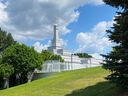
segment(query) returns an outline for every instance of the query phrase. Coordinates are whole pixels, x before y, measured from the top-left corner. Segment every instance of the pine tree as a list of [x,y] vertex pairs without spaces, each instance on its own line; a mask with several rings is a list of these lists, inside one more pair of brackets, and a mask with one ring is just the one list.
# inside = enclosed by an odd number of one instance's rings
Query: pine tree
[[102,55],[104,58],[105,56],[105,63],[103,63],[103,68],[110,70],[112,73],[107,77],[105,78],[107,79],[122,86],[126,88],[128,88],[128,0],[103,0],[105,3],[109,5],[118,9],[117,16],[116,14],[114,21],[116,22],[112,25],[114,26],[109,30],[107,30],[107,32],[109,35],[109,39],[113,42],[117,43],[117,45],[113,47],[114,50],[110,52],[110,53],[106,55]]
[[11,33],[6,34],[8,33],[4,31],[0,28],[0,56],[2,52],[3,53],[4,50],[8,47],[16,44],[17,43],[13,38],[11,34]]

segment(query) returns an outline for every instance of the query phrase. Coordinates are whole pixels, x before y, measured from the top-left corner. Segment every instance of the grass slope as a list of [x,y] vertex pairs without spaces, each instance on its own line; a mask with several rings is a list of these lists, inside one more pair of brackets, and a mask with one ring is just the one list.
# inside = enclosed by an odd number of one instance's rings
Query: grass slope
[[115,84],[108,83],[108,82],[104,80],[104,77],[108,75],[109,73],[109,72],[105,70],[100,67],[96,67],[94,68],[89,68],[76,70],[70,71],[61,72],[56,74],[49,77],[44,78],[39,80],[37,80],[31,83],[25,84],[0,91],[0,96],[118,96],[116,95],[120,92],[120,88],[116,87]]

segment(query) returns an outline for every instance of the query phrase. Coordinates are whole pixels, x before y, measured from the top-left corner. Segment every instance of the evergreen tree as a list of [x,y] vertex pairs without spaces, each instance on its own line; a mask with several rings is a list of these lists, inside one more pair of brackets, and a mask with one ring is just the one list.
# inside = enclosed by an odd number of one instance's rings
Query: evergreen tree
[[17,43],[13,38],[11,34],[12,33],[8,33],[8,34],[0,28],[0,54],[3,53],[4,50],[8,47]]
[[105,63],[103,63],[103,68],[108,69],[112,72],[108,77],[105,78],[107,79],[122,86],[126,88],[128,88],[128,0],[103,0],[105,3],[109,5],[118,9],[117,16],[116,15],[114,21],[116,22],[114,23],[112,28],[109,30],[107,30],[107,32],[109,35],[110,40],[113,42],[117,43],[117,44],[114,48],[113,46],[113,51],[112,51],[106,55],[102,55],[104,58],[105,56]]

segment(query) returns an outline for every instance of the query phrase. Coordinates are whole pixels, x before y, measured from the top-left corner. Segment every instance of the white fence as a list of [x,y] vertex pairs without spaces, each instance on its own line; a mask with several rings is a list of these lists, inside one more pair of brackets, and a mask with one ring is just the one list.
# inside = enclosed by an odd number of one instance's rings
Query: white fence
[[37,70],[36,69],[35,73],[43,73],[56,72],[65,71],[78,69],[91,67],[100,66],[102,65],[98,62],[96,63],[88,63],[84,64],[76,63],[66,62],[62,63],[58,61],[48,61],[43,64],[43,69],[41,71]]

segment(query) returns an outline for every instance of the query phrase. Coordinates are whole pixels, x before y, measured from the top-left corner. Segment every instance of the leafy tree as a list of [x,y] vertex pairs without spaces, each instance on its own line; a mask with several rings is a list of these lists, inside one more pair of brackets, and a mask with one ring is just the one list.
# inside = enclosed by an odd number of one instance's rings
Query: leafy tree
[[8,35],[5,31],[1,30],[1,27],[0,29],[0,54],[8,47],[17,43],[18,42],[14,41],[13,37],[12,37],[11,33],[8,33]]
[[[14,40],[12,36],[11,33],[8,33],[8,34],[0,28],[0,57],[1,57],[1,56],[3,52],[7,47],[11,46],[17,43],[17,42],[15,41]],[[3,78],[2,77],[0,77],[0,86],[2,86],[3,83]],[[1,65],[1,68],[5,68],[3,67],[4,65],[3,66]],[[2,58],[0,58],[0,62],[2,60]],[[6,71],[7,72],[7,70]],[[5,64],[6,65],[6,64]],[[8,67],[8,66],[7,67]],[[4,78],[5,78],[5,77]],[[7,81],[7,80],[6,81]]]
[[[12,77],[12,81],[11,79],[12,82],[14,77],[16,79],[14,80],[19,79],[20,83],[20,84],[28,82],[28,80],[31,78],[28,78],[28,76],[31,77],[35,69],[39,69],[40,70],[42,68],[43,60],[40,54],[39,53],[35,51],[33,47],[31,48],[23,44],[18,44],[11,46],[6,49],[2,55],[2,63],[4,64],[6,63],[14,67],[14,73]],[[15,81],[14,83],[16,83]],[[16,78],[17,77],[19,78]]]
[[86,53],[76,53],[73,55],[79,56],[81,58],[92,58],[92,56]]
[[64,62],[64,58],[63,60],[62,57],[59,55],[52,55],[50,59],[51,60],[60,60],[60,62]]
[[13,65],[4,64],[0,64],[0,77],[2,77],[9,78],[11,74],[12,75],[14,71],[14,68],[11,66]]
[[51,60],[51,56],[54,54],[52,53],[51,52],[46,50],[42,50],[41,54],[43,58],[44,62],[45,61]]
[[105,3],[120,10],[118,10],[117,15],[116,14],[114,21],[116,22],[113,25],[112,29],[108,30],[107,31],[107,32],[109,35],[110,40],[113,42],[117,43],[118,45],[115,46],[113,50],[114,51],[112,51],[106,55],[102,55],[104,58],[105,56],[105,63],[103,63],[103,68],[110,70],[112,73],[107,77],[105,78],[111,81],[126,88],[128,88],[128,0],[103,0]]
[[15,69],[11,66],[13,65],[4,64],[0,64],[0,78],[1,76],[3,80],[4,78],[4,82],[3,85],[4,83],[3,87],[1,83],[0,89],[1,88],[9,88],[9,77],[13,74],[14,70]]
[[43,58],[44,61],[53,60],[60,60],[60,62],[64,62],[64,61],[60,55],[56,55],[52,53],[51,52],[46,50],[42,50],[41,54]]

